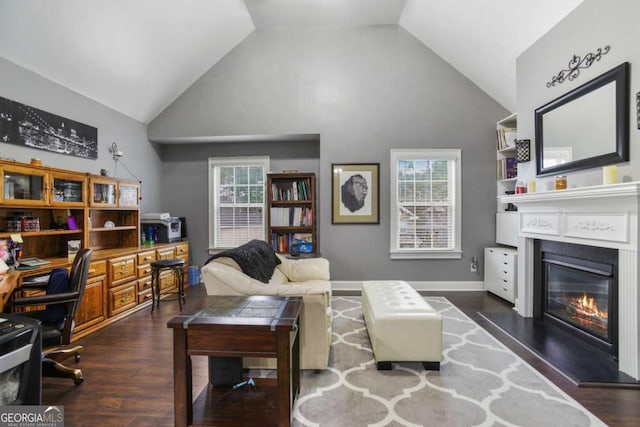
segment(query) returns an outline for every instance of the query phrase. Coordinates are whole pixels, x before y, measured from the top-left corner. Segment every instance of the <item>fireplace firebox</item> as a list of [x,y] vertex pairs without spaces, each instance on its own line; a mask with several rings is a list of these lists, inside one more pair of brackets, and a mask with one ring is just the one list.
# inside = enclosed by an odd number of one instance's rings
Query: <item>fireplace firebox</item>
[[552,324],[581,339],[590,345],[610,355],[613,359],[617,359],[617,318],[617,289],[618,251],[613,249],[542,240],[537,240],[534,245],[534,301],[533,314],[536,319]]

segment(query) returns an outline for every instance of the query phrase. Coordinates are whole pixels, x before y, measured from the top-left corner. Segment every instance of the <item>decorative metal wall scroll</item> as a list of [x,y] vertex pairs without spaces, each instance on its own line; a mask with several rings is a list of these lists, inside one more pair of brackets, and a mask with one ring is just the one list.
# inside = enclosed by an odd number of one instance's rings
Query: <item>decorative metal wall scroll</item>
[[599,61],[602,55],[606,55],[610,50],[610,45],[608,45],[603,48],[598,48],[595,53],[591,52],[582,57],[574,55],[568,64],[568,69],[563,69],[556,75],[552,77],[551,81],[546,83],[546,87],[549,88],[556,85],[556,83],[561,84],[568,79],[570,81],[576,79],[580,73],[580,69],[585,69],[590,67],[595,61]]
[[46,112],[33,107],[0,97],[0,143],[8,143],[91,159],[97,159],[97,128]]

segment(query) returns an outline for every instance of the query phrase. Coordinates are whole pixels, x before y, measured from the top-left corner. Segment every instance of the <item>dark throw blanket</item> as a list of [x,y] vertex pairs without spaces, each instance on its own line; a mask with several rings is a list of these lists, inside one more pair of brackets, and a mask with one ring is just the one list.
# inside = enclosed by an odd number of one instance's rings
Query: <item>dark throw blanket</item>
[[205,265],[216,258],[223,257],[229,257],[238,263],[244,274],[249,276],[264,283],[268,283],[274,272],[276,265],[282,263],[273,250],[265,241],[257,240],[253,240],[243,245],[218,253],[210,257],[205,263]]

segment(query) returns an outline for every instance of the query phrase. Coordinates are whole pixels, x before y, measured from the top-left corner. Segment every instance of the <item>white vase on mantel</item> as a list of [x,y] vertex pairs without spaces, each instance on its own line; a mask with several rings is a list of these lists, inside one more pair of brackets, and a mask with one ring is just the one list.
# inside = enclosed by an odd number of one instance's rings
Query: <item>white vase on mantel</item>
[[4,260],[0,259],[0,274],[6,273],[9,269],[9,267],[5,262]]

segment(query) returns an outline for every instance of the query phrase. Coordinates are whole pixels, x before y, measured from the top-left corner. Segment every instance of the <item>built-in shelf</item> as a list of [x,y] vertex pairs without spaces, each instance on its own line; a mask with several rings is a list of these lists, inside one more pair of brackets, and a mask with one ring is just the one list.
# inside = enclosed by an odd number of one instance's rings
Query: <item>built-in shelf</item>
[[137,226],[118,226],[114,227],[107,227],[93,228],[89,231],[94,232],[102,232],[117,231],[132,230],[137,229]]
[[25,232],[24,231],[4,232],[0,233],[0,238],[5,239],[11,238],[11,235],[19,235],[23,237],[41,237],[59,235],[65,235],[82,233],[84,231],[81,229],[74,230],[45,230]]

